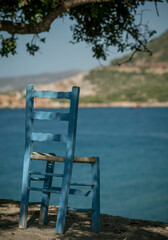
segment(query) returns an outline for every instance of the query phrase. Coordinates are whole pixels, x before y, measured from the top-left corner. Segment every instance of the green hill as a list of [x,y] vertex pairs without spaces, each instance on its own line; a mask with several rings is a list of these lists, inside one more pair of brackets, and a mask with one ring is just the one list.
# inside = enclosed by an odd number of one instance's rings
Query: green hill
[[85,78],[85,80],[88,80],[97,87],[97,95],[89,97],[81,98],[81,102],[89,103],[90,102],[99,102],[106,103],[114,101],[122,101],[145,102],[164,102],[168,101],[168,30],[165,33],[156,39],[155,39],[148,44],[148,48],[153,52],[152,56],[146,53],[136,53],[134,57],[133,61],[123,64],[120,66],[115,65],[116,62],[122,62],[129,58],[129,56],[125,56],[122,58],[112,61],[108,67],[102,67],[91,70]]
[[[153,40],[147,45],[148,49],[152,51],[152,56],[149,55],[151,54],[139,52],[134,55],[134,57],[131,62],[127,63],[127,65],[136,65],[142,63],[142,64],[147,63],[161,63],[168,62],[168,30],[159,37]],[[123,57],[122,58],[113,60],[111,63],[112,65],[118,63],[123,62],[128,59],[129,59],[129,55],[127,55]]]

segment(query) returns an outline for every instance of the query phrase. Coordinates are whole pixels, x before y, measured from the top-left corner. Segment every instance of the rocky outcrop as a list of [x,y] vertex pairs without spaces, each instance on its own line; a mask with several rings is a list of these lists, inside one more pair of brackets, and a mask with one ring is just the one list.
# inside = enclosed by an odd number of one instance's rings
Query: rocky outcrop
[[81,73],[76,76],[74,76],[70,78],[65,79],[55,82],[48,84],[44,84],[36,85],[36,89],[39,90],[46,90],[59,91],[63,91],[68,92],[66,91],[71,91],[72,87],[75,86],[79,86],[80,88],[80,95],[81,97],[88,96],[95,96],[98,91],[98,89],[96,85],[91,84],[88,80],[84,80],[84,76],[85,77],[87,73],[86,72],[82,72],[84,73]]
[[[71,91],[73,86],[79,86],[80,88],[80,95],[81,97],[92,96],[96,95],[98,91],[97,87],[86,80],[84,80],[84,78],[87,73],[83,72],[75,76],[55,82],[47,84],[43,84],[35,85],[35,89],[38,90],[47,90],[59,92],[59,91],[68,92],[66,91]],[[26,90],[25,88],[22,92],[18,92],[14,91],[10,93],[6,94],[0,94],[0,108],[24,108],[25,106],[25,100]],[[43,108],[52,108],[67,107],[69,103],[60,103],[60,101],[55,101],[48,99],[36,99],[35,104],[36,107]]]

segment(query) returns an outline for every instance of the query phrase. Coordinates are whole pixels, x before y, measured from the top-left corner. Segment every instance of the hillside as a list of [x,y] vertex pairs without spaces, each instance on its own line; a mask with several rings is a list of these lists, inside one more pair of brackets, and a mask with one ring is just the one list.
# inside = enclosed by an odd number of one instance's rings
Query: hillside
[[[163,66],[168,63],[168,30],[159,37],[154,39],[150,42],[147,44],[148,49],[152,51],[152,56],[149,55],[151,54],[139,52],[135,54],[133,59],[132,60],[132,61],[127,63],[126,66],[148,66],[157,65],[158,67]],[[111,63],[113,65],[116,63],[121,63],[128,59],[129,57],[129,55],[127,55],[123,57],[122,58],[113,60]]]
[[120,63],[125,61],[130,57],[127,55],[122,58],[114,60],[108,67],[101,67],[91,70],[84,80],[90,81],[92,84],[96,84],[99,90],[97,95],[87,98],[83,98],[82,101],[87,102],[106,102],[117,101],[121,102],[125,101],[136,102],[168,102],[168,30],[163,35],[156,39],[152,41],[148,44],[148,48],[152,50],[153,54],[152,56],[148,56],[150,54],[140,53],[135,54],[133,61],[123,64],[120,66],[115,65],[115,63]]
[[12,91],[22,91],[25,87],[26,84],[36,84],[34,85],[41,84],[49,84],[63,79],[72,77],[77,75],[83,71],[77,69],[73,69],[71,70],[62,72],[52,73],[46,73],[34,75],[24,76],[16,77],[0,78],[0,93]]
[[[13,90],[0,95],[0,108],[8,107],[13,108],[21,107],[20,108],[25,107],[25,87],[26,83],[34,83],[37,90],[69,91],[75,85],[81,87],[80,96],[80,106],[130,106],[134,107],[139,106],[168,106],[168,31],[167,31],[159,37],[155,39],[148,44],[148,48],[153,52],[152,56],[145,53],[136,53],[133,60],[119,66],[115,64],[126,61],[129,57],[129,55],[123,57],[119,59],[113,60],[109,66],[96,68],[87,73],[78,71],[78,70],[67,72],[60,74],[54,74],[38,75],[33,77],[31,76],[15,79],[10,79],[10,82],[4,79],[0,79],[0,89],[3,93],[5,90]],[[38,107],[59,107],[66,102],[58,101],[46,101],[44,104],[43,100],[38,100]]]
[[[85,76],[88,73],[82,72],[74,76],[49,83],[45,83],[35,84],[35,89],[38,90],[60,91],[70,91],[72,90],[72,86],[78,86],[81,88],[80,95],[81,97],[94,96],[97,92],[97,87],[86,80],[85,81],[83,80]],[[26,86],[16,89],[12,89],[12,91],[9,91],[5,93],[1,93],[0,96],[0,108],[24,108],[25,106]],[[63,104],[65,108],[69,102],[68,100],[60,100],[42,99],[38,98],[40,99],[36,99],[36,106],[37,106],[41,108],[50,107],[50,108],[61,107],[62,107]]]

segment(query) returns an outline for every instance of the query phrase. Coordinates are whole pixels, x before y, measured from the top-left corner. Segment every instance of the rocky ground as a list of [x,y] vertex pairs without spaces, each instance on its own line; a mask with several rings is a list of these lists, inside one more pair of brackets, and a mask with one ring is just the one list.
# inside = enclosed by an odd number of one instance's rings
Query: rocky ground
[[66,227],[64,235],[54,235],[57,212],[58,208],[54,206],[50,206],[49,213],[48,222],[47,226],[40,226],[38,223],[39,209],[40,205],[33,205],[29,207],[28,228],[26,229],[18,229],[19,211],[20,203],[15,201],[9,200],[0,200],[0,240],[63,240],[61,239],[69,240],[73,239],[86,240],[84,239],[91,240],[91,239],[98,240],[105,240],[103,239],[114,240],[168,240],[168,224],[160,222],[149,221],[130,219],[102,214],[101,215],[101,227],[99,233],[93,233],[91,230],[91,218],[90,214],[86,213],[76,213],[72,212],[67,214],[66,223]]

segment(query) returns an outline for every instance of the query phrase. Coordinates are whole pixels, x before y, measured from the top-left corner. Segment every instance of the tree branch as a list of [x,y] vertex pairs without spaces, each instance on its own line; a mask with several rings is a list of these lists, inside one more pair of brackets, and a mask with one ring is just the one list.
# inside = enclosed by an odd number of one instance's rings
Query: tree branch
[[65,2],[65,6],[68,8],[72,8],[77,6],[91,3],[95,3],[108,2],[112,2],[114,3],[118,1],[116,0],[68,0]]
[[117,0],[68,0],[64,2],[58,7],[46,15],[46,16],[41,22],[37,23],[28,23],[30,24],[24,23],[18,23],[7,20],[1,20],[0,23],[0,31],[6,31],[11,34],[17,33],[18,34],[37,34],[43,32],[49,31],[52,23],[57,17],[66,12],[68,11],[66,10],[73,8],[77,6],[86,4],[91,3],[109,2],[110,1],[114,2]]
[[[37,34],[43,32],[49,31],[50,30],[50,26],[55,19],[62,14],[66,12],[68,11],[66,10],[82,5],[91,3],[112,2],[114,3],[118,1],[116,0],[67,0],[63,1],[60,1],[60,6],[59,6],[55,9],[49,13],[47,15],[41,22],[37,23],[28,23],[30,24],[24,23],[17,23],[12,21],[6,20],[1,20],[0,23],[0,31],[6,31],[11,34],[17,33],[18,34]],[[162,0],[147,0],[152,2],[155,1],[164,1]],[[143,0],[139,0],[137,1],[141,1]]]
[[39,23],[32,23],[28,24],[24,23],[18,23],[6,20],[4,20],[0,21],[0,31],[6,31],[11,34],[15,33],[20,34],[37,34],[43,32],[49,31],[50,30],[50,26],[51,24],[58,16],[67,11],[67,10],[64,6],[60,6],[60,7],[56,9],[51,12]]

